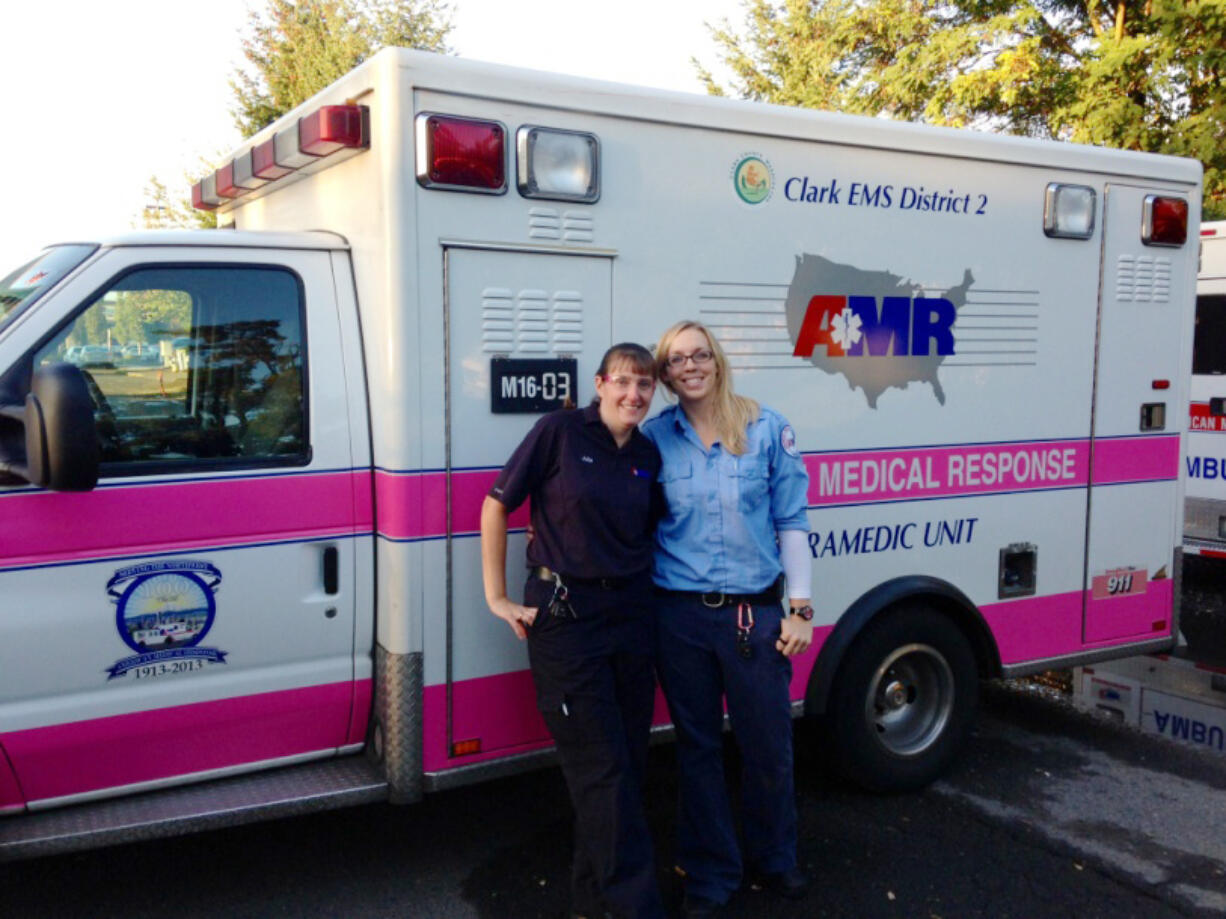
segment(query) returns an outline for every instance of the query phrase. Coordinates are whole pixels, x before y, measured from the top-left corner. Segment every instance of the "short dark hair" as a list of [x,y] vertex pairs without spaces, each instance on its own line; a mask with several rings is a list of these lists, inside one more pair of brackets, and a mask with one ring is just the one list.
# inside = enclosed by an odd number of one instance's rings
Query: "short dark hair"
[[651,377],[655,377],[655,361],[649,350],[640,344],[632,342],[622,342],[611,347],[605,352],[597,371],[597,376],[604,377],[608,375],[610,367],[619,364],[627,364],[637,373]]

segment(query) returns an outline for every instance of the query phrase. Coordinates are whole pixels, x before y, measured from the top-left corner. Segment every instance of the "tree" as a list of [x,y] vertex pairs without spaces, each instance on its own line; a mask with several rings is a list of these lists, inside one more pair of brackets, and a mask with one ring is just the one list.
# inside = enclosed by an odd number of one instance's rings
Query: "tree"
[[[165,184],[154,175],[149,178],[144,190],[145,204],[138,218],[139,228],[148,229],[185,228],[215,228],[217,224],[215,212],[194,209],[189,199],[176,199],[171,197]],[[198,172],[205,172],[209,170],[207,164],[201,163]],[[190,185],[192,180],[185,175],[184,180],[185,184]]]
[[241,44],[248,66],[237,70],[229,82],[236,102],[231,114],[244,137],[251,136],[386,46],[402,46],[447,53],[446,38],[451,29],[450,8],[440,0],[269,0],[264,11],[249,11],[249,35]]
[[[268,0],[264,9],[248,12],[249,33],[240,43],[248,67],[236,69],[229,82],[235,101],[231,113],[243,137],[249,137],[386,46],[403,46],[448,53],[446,39],[451,29],[450,7],[440,0]],[[136,221],[143,228],[215,228],[216,212],[193,209],[189,200],[170,197],[165,183],[152,175],[145,189],[145,204]],[[214,167],[202,161],[195,170],[195,177],[211,172]],[[189,187],[195,178],[185,178]]]
[[[740,34],[726,21],[711,30],[719,57],[732,74],[731,91],[746,98],[959,127],[967,127],[1198,158],[1205,165],[1205,216],[1226,216],[1226,3],[1221,0],[782,0],[745,0],[745,34]],[[707,69],[697,65],[710,93],[728,92]]]

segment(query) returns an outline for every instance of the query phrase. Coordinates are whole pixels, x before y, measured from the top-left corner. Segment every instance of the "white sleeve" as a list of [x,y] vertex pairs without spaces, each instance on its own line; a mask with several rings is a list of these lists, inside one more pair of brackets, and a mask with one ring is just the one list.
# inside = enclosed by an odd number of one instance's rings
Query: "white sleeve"
[[779,530],[777,534],[780,550],[780,558],[785,574],[788,599],[797,598],[811,599],[812,556],[809,548],[807,531],[799,530]]

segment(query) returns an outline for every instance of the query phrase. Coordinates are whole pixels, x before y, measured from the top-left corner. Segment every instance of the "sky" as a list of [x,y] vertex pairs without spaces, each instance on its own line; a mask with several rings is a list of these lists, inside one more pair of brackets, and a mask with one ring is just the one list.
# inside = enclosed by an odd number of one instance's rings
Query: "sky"
[[[0,17],[0,30],[5,36],[5,80],[0,82],[0,111],[5,112],[7,145],[0,159],[7,175],[0,229],[0,278],[50,243],[94,238],[132,228],[142,207],[149,178],[156,174],[176,192],[186,194],[185,173],[202,174],[201,158],[212,163],[237,146],[240,139],[231,122],[228,78],[241,60],[240,43],[249,5],[263,6],[262,0],[114,0],[106,4],[79,0],[42,0],[8,5]],[[717,63],[715,48],[703,23],[742,19],[740,0],[495,0],[451,0],[455,11],[451,45],[463,57],[682,91],[703,92],[689,59],[696,56],[711,68]]]

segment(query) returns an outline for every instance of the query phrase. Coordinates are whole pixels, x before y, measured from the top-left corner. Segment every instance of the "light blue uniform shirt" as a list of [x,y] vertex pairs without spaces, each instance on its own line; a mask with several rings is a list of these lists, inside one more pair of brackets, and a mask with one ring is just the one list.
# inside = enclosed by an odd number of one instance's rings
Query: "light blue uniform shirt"
[[775,532],[782,530],[808,531],[807,506],[808,475],[795,444],[795,434],[782,416],[763,405],[759,418],[747,426],[748,449],[740,457],[727,452],[718,441],[707,451],[680,407],[673,405],[641,425],[641,430],[659,449],[663,462],[660,478],[669,512],[657,525],[653,581],[666,589],[701,592],[754,593],[767,589],[783,571]]

